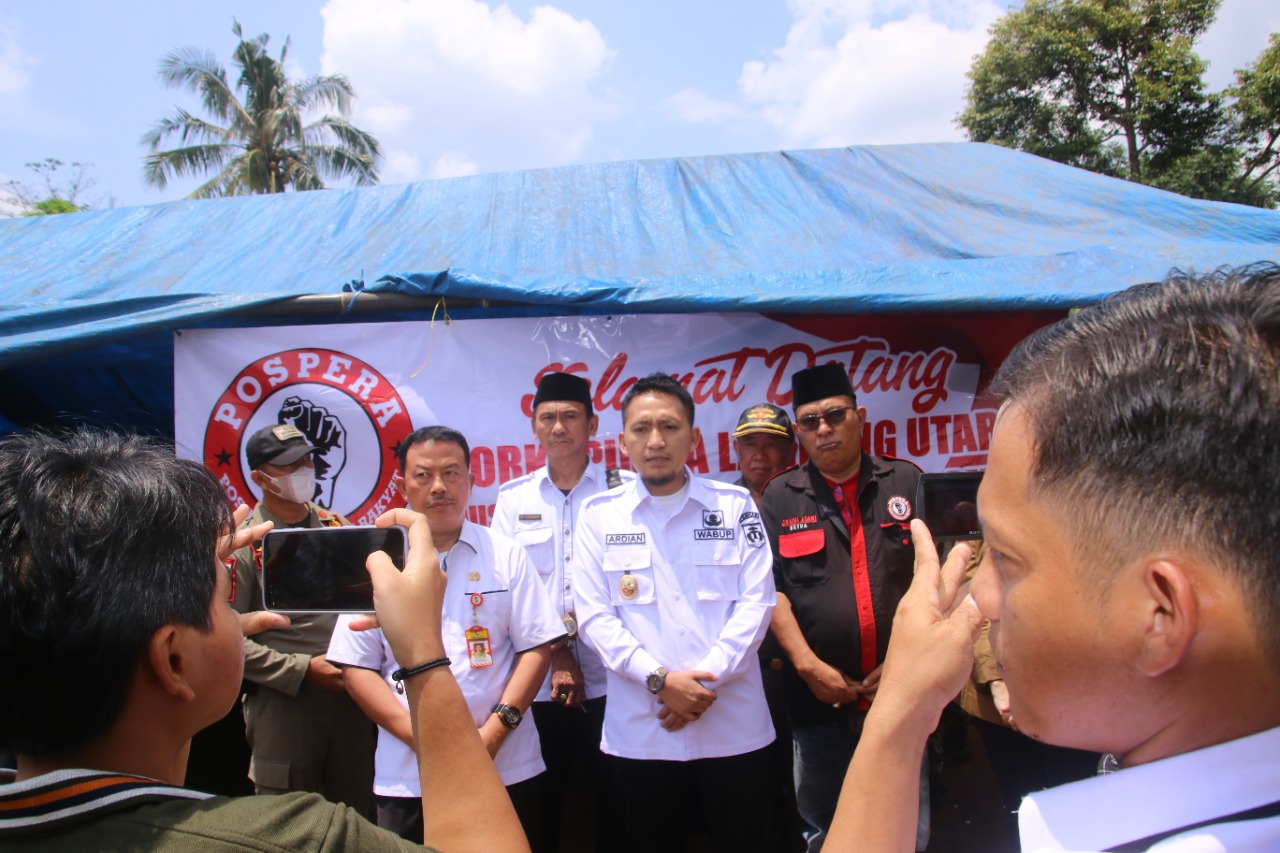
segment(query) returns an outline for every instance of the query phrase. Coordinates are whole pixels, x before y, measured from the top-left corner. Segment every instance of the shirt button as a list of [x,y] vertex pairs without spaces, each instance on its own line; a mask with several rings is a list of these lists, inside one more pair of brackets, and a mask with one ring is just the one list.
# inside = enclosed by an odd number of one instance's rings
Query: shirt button
[[684,628],[679,628],[678,630],[678,634],[682,636],[686,633],[686,629]]
[[682,596],[678,592],[673,594],[675,600],[680,600]]
[[572,560],[571,559],[570,555],[566,554],[564,557],[564,562],[568,563]]

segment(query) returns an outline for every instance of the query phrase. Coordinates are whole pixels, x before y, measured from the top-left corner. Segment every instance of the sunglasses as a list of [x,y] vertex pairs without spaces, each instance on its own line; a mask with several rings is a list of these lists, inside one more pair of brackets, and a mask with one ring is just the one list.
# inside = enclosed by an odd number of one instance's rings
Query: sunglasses
[[816,430],[821,422],[825,421],[830,427],[834,428],[845,421],[849,412],[854,410],[853,405],[829,409],[821,414],[809,414],[796,419],[795,424],[796,428],[803,432],[811,432]]

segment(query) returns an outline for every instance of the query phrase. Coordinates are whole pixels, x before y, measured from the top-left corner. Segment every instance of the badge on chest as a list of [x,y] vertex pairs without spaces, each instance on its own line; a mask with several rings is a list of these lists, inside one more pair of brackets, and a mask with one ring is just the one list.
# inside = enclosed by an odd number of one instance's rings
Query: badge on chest
[[489,631],[479,623],[480,609],[484,602],[484,597],[482,593],[477,592],[470,594],[469,599],[473,612],[473,625],[465,631],[468,653],[469,664],[471,668],[479,668],[492,666],[494,662],[492,652]]

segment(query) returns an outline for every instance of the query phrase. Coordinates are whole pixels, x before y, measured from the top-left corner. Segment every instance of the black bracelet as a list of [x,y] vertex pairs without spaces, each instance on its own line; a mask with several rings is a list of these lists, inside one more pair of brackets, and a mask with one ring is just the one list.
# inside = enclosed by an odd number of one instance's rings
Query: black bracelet
[[407,678],[440,666],[450,666],[451,660],[447,657],[442,657],[408,668],[402,668],[398,669],[392,673],[392,679],[396,684],[396,691],[402,694],[404,693],[404,687],[402,682]]

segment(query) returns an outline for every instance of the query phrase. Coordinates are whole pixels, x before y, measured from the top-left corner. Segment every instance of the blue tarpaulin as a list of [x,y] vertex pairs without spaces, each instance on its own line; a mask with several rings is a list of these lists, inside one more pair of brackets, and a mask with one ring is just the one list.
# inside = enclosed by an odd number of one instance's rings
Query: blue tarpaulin
[[[152,386],[172,381],[169,331],[214,322],[233,322],[247,310],[296,297],[348,290],[496,301],[513,310],[561,313],[749,311],[845,313],[1063,308],[1083,304],[1134,283],[1161,279],[1174,267],[1199,270],[1280,258],[1280,212],[1194,200],[1052,163],[1020,152],[981,144],[928,144],[620,162],[478,176],[372,188],[195,201],[0,221],[0,273],[5,295],[0,311],[0,414],[20,424],[33,418],[28,394],[45,400],[39,411],[71,411],[108,393],[147,411],[163,407]],[[331,315],[296,322],[342,321],[336,305]],[[59,387],[35,387],[56,371]]]

